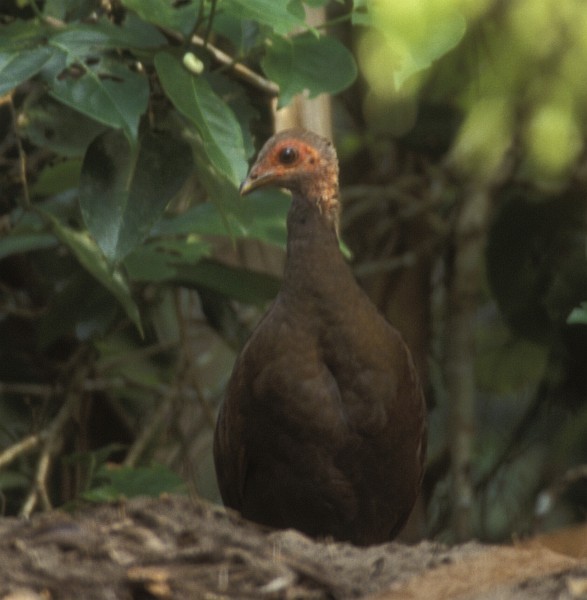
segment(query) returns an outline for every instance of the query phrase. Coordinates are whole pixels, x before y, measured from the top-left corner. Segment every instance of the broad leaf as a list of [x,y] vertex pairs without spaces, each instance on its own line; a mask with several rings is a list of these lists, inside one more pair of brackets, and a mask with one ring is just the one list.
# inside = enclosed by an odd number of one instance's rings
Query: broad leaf
[[166,0],[122,0],[122,4],[127,8],[133,11],[144,20],[159,26],[180,31],[186,36],[193,30],[200,8],[200,4],[202,0],[192,0],[181,4],[169,2]]
[[307,90],[311,98],[321,93],[337,93],[352,84],[357,74],[357,68],[352,54],[336,38],[325,36],[317,37],[309,32],[287,39],[274,37],[261,64],[267,76],[278,84],[280,88],[279,106],[287,105],[295,95]]
[[97,480],[103,482],[81,495],[85,500],[96,502],[107,502],[122,498],[130,498],[138,496],[144,496],[157,497],[164,493],[186,493],[186,486],[182,479],[175,473],[166,467],[157,465],[150,467],[122,467],[105,465],[97,471],[96,476]]
[[19,126],[19,133],[36,145],[54,151],[62,156],[73,157],[81,157],[85,153],[90,142],[106,129],[104,125],[56,100],[47,93],[40,97],[27,101],[22,110],[23,117]]
[[39,322],[39,343],[43,348],[47,348],[53,343],[63,337],[74,335],[79,340],[88,340],[105,335],[119,316],[119,305],[111,293],[84,269],[76,268],[57,288],[50,298],[47,310],[42,316]]
[[152,282],[161,282],[177,279],[179,275],[179,268],[192,266],[210,253],[210,244],[192,235],[189,239],[183,241],[179,240],[159,240],[144,244],[136,248],[134,252],[127,257],[124,264],[131,279],[135,281]]
[[72,188],[77,187],[79,183],[80,173],[82,163],[80,158],[74,158],[46,166],[41,172],[37,180],[30,190],[32,195],[37,196],[52,196]]
[[262,304],[274,298],[280,287],[280,282],[277,278],[267,274],[232,267],[210,260],[203,260],[194,265],[177,268],[177,274],[173,281],[182,285],[190,287],[203,288],[233,299],[247,303]]
[[0,237],[0,260],[8,256],[15,254],[20,254],[26,252],[50,248],[56,246],[58,242],[53,234],[44,232],[22,231],[23,232],[13,233]]
[[160,217],[168,203],[178,192],[191,172],[192,166],[191,148],[187,143],[168,134],[148,132],[141,137],[137,156],[133,155],[126,139],[119,133],[110,131],[98,137],[89,147],[84,160],[80,183],[80,203],[84,220],[89,230],[108,259],[113,262],[119,262],[143,240]]
[[146,109],[149,95],[149,88],[146,76],[135,72],[122,63],[104,59],[95,64],[83,67],[84,71],[80,76],[67,72],[51,82],[51,94],[63,103],[104,124],[116,129],[122,129],[131,144],[136,142],[139,120]]
[[133,299],[127,282],[120,268],[112,268],[108,263],[97,245],[87,232],[76,231],[62,224],[51,213],[43,212],[43,217],[59,240],[70,249],[81,265],[116,297],[130,319],[142,335],[142,328],[139,310]]
[[223,219],[216,207],[210,203],[201,204],[190,208],[182,214],[161,220],[152,232],[154,236],[162,235],[166,236],[195,234],[206,235],[226,235],[226,221],[235,238],[255,239],[284,248],[286,243],[286,220],[291,201],[290,197],[285,193],[274,190],[259,190],[253,195],[241,200],[241,206],[238,212],[229,211]]
[[0,50],[12,54],[30,49],[36,49],[44,45],[47,37],[51,33],[51,28],[44,24],[34,21],[28,21],[16,20],[7,24],[2,23],[2,35],[0,35]]
[[152,48],[166,45],[166,38],[152,26],[143,22],[139,26],[134,20],[131,27],[119,27],[107,21],[102,21],[94,24],[71,24],[65,29],[52,36],[49,41],[50,45],[58,48],[68,55],[70,63],[80,61],[87,57],[94,57],[101,51],[109,49],[146,48]]
[[583,324],[587,325],[587,302],[582,302],[581,305],[573,309],[568,318],[567,322],[570,324]]
[[234,114],[226,104],[212,89],[204,77],[191,75],[176,58],[165,51],[155,55],[155,64],[160,81],[166,93],[176,107],[196,128],[202,139],[205,151],[214,167],[228,178],[237,187],[246,174],[247,168],[241,128]]
[[[449,0],[412,0],[408,2],[379,2],[375,0],[366,0],[358,8],[368,7],[371,25],[383,33],[390,51],[393,57],[389,63],[380,65],[380,77],[384,79],[392,74],[396,90],[400,88],[411,76],[427,68],[436,60],[444,55],[458,44],[466,32],[466,22],[464,16],[456,7],[456,3]],[[354,22],[365,24],[367,20],[366,16],[360,17],[363,13],[355,13]],[[387,56],[384,51],[380,56]]]
[[23,82],[37,74],[53,55],[54,50],[46,46],[41,46],[36,48],[25,50],[20,50],[13,52],[0,52],[0,96],[5,94]]
[[291,0],[224,0],[222,4],[224,11],[240,19],[249,19],[268,26],[272,28],[277,34],[284,35],[296,28],[307,28],[304,18],[290,9]]

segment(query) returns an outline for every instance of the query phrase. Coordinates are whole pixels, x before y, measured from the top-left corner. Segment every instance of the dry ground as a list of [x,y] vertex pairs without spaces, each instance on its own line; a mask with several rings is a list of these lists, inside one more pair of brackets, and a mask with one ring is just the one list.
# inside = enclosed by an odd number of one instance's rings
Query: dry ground
[[580,551],[553,537],[547,545],[560,551],[556,552],[537,542],[516,547],[493,547],[472,543],[451,548],[429,541],[413,546],[391,543],[362,550],[347,544],[314,542],[293,531],[269,532],[248,524],[219,508],[178,496],[155,499],[139,499],[87,508],[72,514],[58,511],[37,515],[29,521],[8,518],[0,520],[0,600],[104,599],[123,600],[259,598],[274,599],[328,599],[369,598],[381,600],[412,599],[499,599],[558,600],[587,598],[587,528],[576,534]]

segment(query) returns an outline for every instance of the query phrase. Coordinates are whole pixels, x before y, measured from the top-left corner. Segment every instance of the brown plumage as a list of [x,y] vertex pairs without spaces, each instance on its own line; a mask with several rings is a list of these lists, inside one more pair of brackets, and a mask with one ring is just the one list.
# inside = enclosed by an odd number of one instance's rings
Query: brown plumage
[[426,444],[425,408],[422,390],[409,351],[399,333],[385,321],[356,282],[339,249],[338,232],[339,207],[338,164],[332,143],[309,131],[290,130],[276,134],[265,144],[241,189],[243,195],[266,185],[290,189],[293,198],[287,221],[288,233],[287,256],[281,290],[237,358],[217,424],[213,451],[222,501],[250,520],[278,528],[295,528],[314,537],[329,536],[364,546],[393,539],[408,518],[421,486]]

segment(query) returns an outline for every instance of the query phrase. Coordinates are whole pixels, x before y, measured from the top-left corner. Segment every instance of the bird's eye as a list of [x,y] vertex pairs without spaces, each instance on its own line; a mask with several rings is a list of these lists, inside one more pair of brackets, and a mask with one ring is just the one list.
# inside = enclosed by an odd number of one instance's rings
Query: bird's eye
[[286,146],[280,150],[278,157],[281,164],[288,165],[292,164],[298,158],[298,154],[297,150],[293,147],[289,146]]

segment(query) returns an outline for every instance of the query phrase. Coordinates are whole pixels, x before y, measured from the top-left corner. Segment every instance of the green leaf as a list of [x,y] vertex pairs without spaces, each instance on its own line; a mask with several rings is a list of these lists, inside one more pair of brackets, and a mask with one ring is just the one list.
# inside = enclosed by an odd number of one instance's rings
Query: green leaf
[[53,55],[54,50],[46,46],[40,46],[35,48],[26,50],[21,50],[14,52],[0,52],[0,96],[5,94],[23,82],[37,74]]
[[144,496],[157,497],[164,493],[186,493],[187,489],[182,479],[175,473],[166,467],[159,465],[148,467],[122,467],[105,465],[96,472],[96,479],[104,481],[104,483],[84,493],[83,498],[89,501],[98,502],[108,502],[123,498],[130,498],[138,496]]
[[466,21],[462,13],[454,8],[454,4],[443,0],[431,0],[415,2],[389,2],[383,3],[376,0],[367,0],[354,8],[368,8],[368,16],[356,11],[352,22],[365,24],[369,22],[384,35],[393,57],[392,64],[382,64],[380,77],[385,78],[392,74],[397,91],[413,75],[427,68],[436,60],[443,56],[458,44],[466,32]]
[[48,26],[37,21],[25,21],[17,19],[10,23],[6,24],[2,23],[2,34],[0,37],[0,50],[4,50],[11,55],[29,49],[35,49],[44,44],[51,30]]
[[250,19],[259,23],[269,26],[277,33],[281,35],[286,35],[294,29],[307,27],[303,18],[293,12],[289,6],[291,4],[290,0],[224,0],[222,4],[224,11],[241,19]]
[[166,0],[122,0],[122,4],[128,9],[133,11],[144,20],[159,26],[180,31],[186,36],[193,30],[200,7],[201,0],[194,0],[177,5]]
[[70,72],[66,72],[51,82],[51,95],[65,104],[99,122],[116,129],[122,129],[132,145],[136,142],[140,117],[146,111],[149,95],[149,88],[146,76],[131,70],[125,65],[114,60],[104,59],[92,65],[83,67],[84,71],[79,77]]
[[570,314],[567,321],[568,324],[587,324],[587,301],[581,303],[580,306],[573,309]]
[[74,158],[46,166],[41,172],[37,180],[31,189],[31,194],[35,196],[49,196],[58,194],[64,191],[78,186],[82,163],[81,158]]
[[50,298],[48,308],[39,321],[38,342],[41,347],[46,349],[54,342],[67,336],[75,335],[78,340],[87,341],[104,336],[120,313],[119,306],[113,296],[84,269],[76,268],[57,288]]
[[119,262],[142,241],[162,214],[169,201],[177,194],[192,170],[192,154],[189,144],[166,133],[148,132],[141,137],[137,156],[133,156],[127,141],[120,133],[109,131],[97,138],[89,147],[84,160],[80,183],[80,203],[84,222],[109,261]]
[[210,254],[210,244],[194,236],[190,236],[187,240],[158,240],[137,247],[134,252],[125,259],[125,267],[131,279],[135,281],[152,282],[170,281],[179,277],[179,268],[192,266],[200,260]]
[[19,122],[19,133],[38,146],[51,150],[63,156],[74,157],[82,157],[89,144],[94,138],[105,130],[104,125],[74,109],[67,106],[53,98],[49,94],[45,94],[40,97],[34,96],[28,98],[23,108]]
[[127,281],[119,268],[111,268],[97,245],[87,232],[76,231],[62,224],[52,215],[45,211],[39,211],[54,233],[64,245],[68,247],[83,267],[116,297],[130,319],[142,335],[142,327],[139,310],[132,297]]
[[0,260],[8,256],[15,254],[19,254],[31,251],[50,248],[56,246],[58,242],[53,234],[44,232],[23,231],[18,233],[14,232],[0,237]]
[[356,78],[357,68],[352,54],[336,38],[325,36],[317,37],[309,32],[287,39],[274,37],[261,64],[266,75],[280,86],[279,106],[287,105],[295,95],[308,90],[310,98],[322,93],[337,93],[349,86]]
[[212,89],[204,77],[193,75],[184,68],[180,61],[167,52],[160,52],[155,57],[155,67],[164,90],[175,106],[196,128],[203,141],[203,146],[211,162],[217,170],[225,175],[237,187],[245,176],[248,168],[245,155],[242,132],[234,113]]
[[202,260],[196,264],[178,268],[174,281],[187,287],[203,288],[244,303],[262,304],[274,298],[280,289],[280,279],[263,273],[231,267],[211,260]]
[[182,214],[161,220],[153,231],[152,235],[159,236],[186,235],[192,234],[207,235],[225,235],[227,223],[230,230],[236,238],[249,239],[255,239],[285,248],[287,235],[286,224],[287,213],[291,204],[291,200],[288,194],[277,190],[259,190],[253,195],[241,200],[241,206],[237,212],[229,211],[222,216],[216,206],[210,203],[201,204],[190,208]]
[[134,27],[119,27],[107,21],[102,21],[94,24],[71,24],[65,29],[50,37],[49,44],[63,51],[68,55],[70,64],[74,62],[83,62],[84,58],[95,57],[104,50],[134,48],[139,49],[159,47],[167,44],[165,37],[149,24],[143,23],[140,27],[133,23]]

